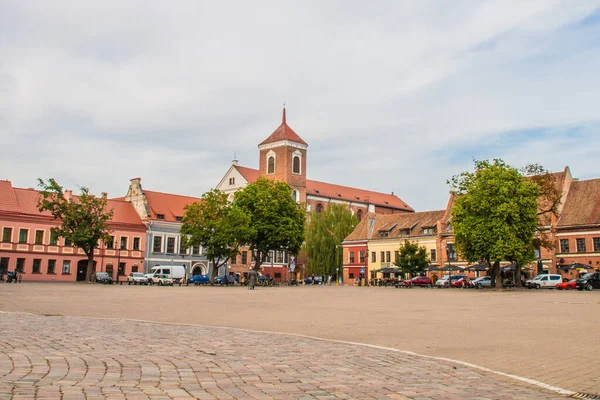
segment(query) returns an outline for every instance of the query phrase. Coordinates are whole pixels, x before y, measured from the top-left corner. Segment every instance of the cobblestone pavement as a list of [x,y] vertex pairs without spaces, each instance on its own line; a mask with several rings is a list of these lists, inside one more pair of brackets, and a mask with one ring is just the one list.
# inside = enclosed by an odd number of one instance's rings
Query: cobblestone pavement
[[311,399],[558,399],[564,396],[502,376],[461,366],[388,350],[300,337],[226,328],[141,322],[119,319],[108,320],[91,318],[31,315],[18,313],[1,313],[0,318],[0,399],[184,399],[188,398],[211,399]]

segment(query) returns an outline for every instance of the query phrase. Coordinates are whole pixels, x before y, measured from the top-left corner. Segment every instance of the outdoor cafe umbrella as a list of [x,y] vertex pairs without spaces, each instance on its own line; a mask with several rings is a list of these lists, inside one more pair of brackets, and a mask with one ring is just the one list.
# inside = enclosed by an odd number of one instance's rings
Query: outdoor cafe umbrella
[[402,271],[398,268],[381,268],[381,269],[373,271],[373,272],[378,273],[393,273],[400,274],[401,272]]
[[567,271],[565,270],[572,269],[576,269],[578,270],[583,269],[587,271],[591,266],[585,264],[579,263],[577,263],[573,262],[575,263],[558,265],[558,268]]
[[486,271],[488,268],[487,264],[483,263],[479,263],[467,267],[465,270],[470,271]]
[[449,271],[447,270],[454,271],[463,271],[463,268],[453,265],[448,266],[447,264],[446,266],[439,267],[439,271]]
[[431,265],[429,266],[424,268],[423,270],[426,271],[440,271],[441,269],[435,266]]

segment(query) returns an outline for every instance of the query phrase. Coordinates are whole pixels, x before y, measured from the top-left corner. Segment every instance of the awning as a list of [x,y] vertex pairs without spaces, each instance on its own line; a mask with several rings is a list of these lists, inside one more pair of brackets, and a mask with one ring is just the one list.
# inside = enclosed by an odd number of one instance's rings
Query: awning
[[462,271],[465,269],[455,265],[449,265],[451,266],[445,265],[447,266],[441,266],[437,269],[440,271]]
[[569,264],[561,264],[557,265],[557,268],[564,270],[574,269],[578,269],[578,270],[582,269],[587,271],[589,269],[593,268],[593,267],[580,263],[573,263]]
[[400,269],[396,268],[384,268],[377,270],[376,270],[372,272],[379,273],[392,273],[401,274],[402,272]]
[[440,269],[438,267],[430,265],[430,266],[427,267],[422,270],[426,271],[439,271]]

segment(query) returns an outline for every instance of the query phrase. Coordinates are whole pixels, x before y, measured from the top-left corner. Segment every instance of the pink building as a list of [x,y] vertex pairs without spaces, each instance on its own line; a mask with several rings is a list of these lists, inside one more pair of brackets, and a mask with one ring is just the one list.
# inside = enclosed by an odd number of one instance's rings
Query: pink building
[[[37,207],[39,192],[33,189],[13,188],[10,181],[0,180],[0,271],[5,274],[9,270],[20,270],[24,281],[81,281],[85,279],[85,271],[87,264],[87,258],[82,250],[65,243],[64,238],[53,238],[50,232],[51,228],[59,225],[60,221],[53,220],[49,212],[39,212]],[[108,200],[108,208],[114,211],[111,224],[113,243],[101,243],[94,256],[95,271],[106,271],[115,279],[123,280],[131,272],[143,271],[143,266],[146,243],[146,227],[130,203],[123,200]],[[66,191],[65,196],[72,196],[72,191]]]

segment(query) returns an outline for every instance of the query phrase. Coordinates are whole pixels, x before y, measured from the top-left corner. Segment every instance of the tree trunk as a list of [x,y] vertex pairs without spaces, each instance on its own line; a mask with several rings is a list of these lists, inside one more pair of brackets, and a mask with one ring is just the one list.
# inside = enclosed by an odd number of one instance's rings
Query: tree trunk
[[87,283],[91,283],[92,279],[93,272],[93,268],[94,262],[93,264],[94,255],[93,248],[92,250],[88,255],[88,262],[86,271],[85,282]]
[[494,287],[497,288],[502,288],[502,280],[500,266],[499,262],[495,262],[494,265],[495,283]]
[[217,277],[219,266],[217,261],[216,263],[214,259],[213,258],[212,263],[213,267],[210,276],[210,284],[213,285],[216,277]]
[[515,288],[521,288],[522,286],[521,276],[522,274],[521,266],[517,265],[515,268],[515,272],[514,283]]

